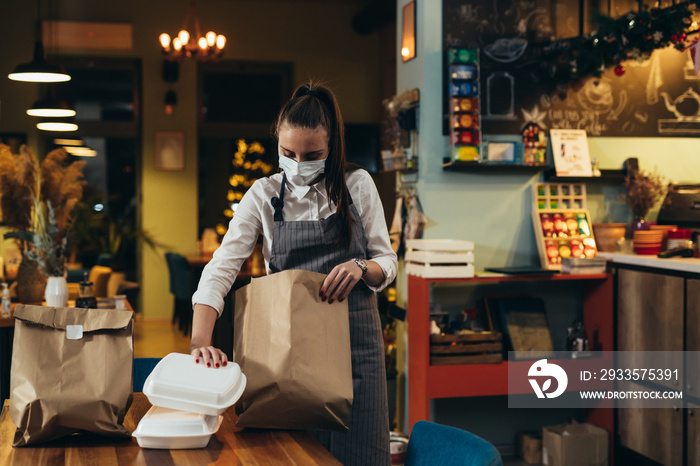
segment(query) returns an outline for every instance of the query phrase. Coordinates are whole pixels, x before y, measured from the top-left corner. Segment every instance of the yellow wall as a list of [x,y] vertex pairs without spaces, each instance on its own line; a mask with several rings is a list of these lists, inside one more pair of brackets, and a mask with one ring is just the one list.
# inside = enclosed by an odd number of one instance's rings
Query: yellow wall
[[[162,57],[159,50],[158,35],[164,31],[174,36],[181,26],[189,9],[189,1],[174,2],[162,0],[107,2],[80,1],[56,2],[54,19],[74,21],[125,22],[133,25],[133,51],[116,51],[58,50],[59,55],[119,56],[140,59],[142,64],[142,155],[140,191],[140,210],[142,225],[160,242],[183,254],[194,253],[197,239],[197,187],[196,62],[181,63],[179,81],[172,85],[161,80]],[[198,13],[203,33],[211,29],[228,37],[224,59],[294,62],[294,86],[312,78],[324,80],[336,91],[346,122],[378,122],[381,117],[380,33],[359,36],[351,27],[352,16],[363,6],[362,2],[326,1],[209,0],[198,2]],[[35,122],[24,111],[38,98],[39,85],[14,82],[4,78],[17,64],[29,61],[33,48],[36,13],[34,3],[10,0],[3,2],[0,17],[0,42],[3,46],[0,56],[0,132],[27,132],[32,147],[36,148]],[[157,254],[145,248],[141,268],[141,308],[146,316],[165,316],[172,314],[172,299],[169,292],[168,271],[161,251]],[[153,132],[162,130],[185,132],[186,165],[182,172],[163,172],[153,170]],[[178,104],[173,115],[167,117],[163,112],[164,93],[172,88],[178,93]],[[47,1],[42,7],[44,20],[48,12]]]

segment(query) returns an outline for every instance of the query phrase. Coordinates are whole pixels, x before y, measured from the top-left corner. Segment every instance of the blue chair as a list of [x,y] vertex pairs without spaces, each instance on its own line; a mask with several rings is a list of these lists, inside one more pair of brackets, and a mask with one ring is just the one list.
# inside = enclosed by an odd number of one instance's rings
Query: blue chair
[[191,298],[192,296],[192,282],[190,266],[185,257],[179,254],[166,251],[165,256],[169,271],[170,283],[170,291],[173,295],[175,299],[173,314],[172,323],[178,322],[179,329],[187,336],[190,331],[192,316]]
[[133,358],[133,392],[142,392],[144,383],[145,383],[146,379],[161,359],[162,358]]
[[111,262],[112,257],[110,253],[100,253],[97,258],[96,261],[95,265],[98,265],[106,267],[111,267]]
[[484,439],[463,430],[426,421],[418,421],[413,427],[409,440],[406,455],[405,466],[502,466],[502,459],[495,447]]

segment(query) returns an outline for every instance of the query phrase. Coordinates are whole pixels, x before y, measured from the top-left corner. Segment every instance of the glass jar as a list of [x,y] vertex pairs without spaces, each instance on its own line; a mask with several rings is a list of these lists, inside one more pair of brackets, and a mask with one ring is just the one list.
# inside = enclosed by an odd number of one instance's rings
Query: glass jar
[[94,290],[93,283],[88,280],[86,272],[83,282],[82,280],[79,284],[79,292],[78,296],[76,300],[76,308],[97,308],[97,301],[94,295]]

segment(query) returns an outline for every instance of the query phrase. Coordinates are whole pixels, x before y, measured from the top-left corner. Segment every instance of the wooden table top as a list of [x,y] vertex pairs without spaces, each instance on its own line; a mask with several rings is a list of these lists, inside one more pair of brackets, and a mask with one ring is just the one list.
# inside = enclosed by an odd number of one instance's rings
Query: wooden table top
[[[10,417],[9,400],[6,400],[0,421],[0,464],[5,465],[166,465],[333,465],[341,464],[307,432],[270,430],[243,430],[235,426],[236,417],[234,407],[226,411],[220,428],[204,449],[175,450],[141,449],[135,438],[123,439],[113,439],[86,434],[67,437],[39,445],[13,448],[12,444],[16,428]],[[151,406],[144,393],[135,393],[133,402],[125,417],[124,425],[131,433]]]

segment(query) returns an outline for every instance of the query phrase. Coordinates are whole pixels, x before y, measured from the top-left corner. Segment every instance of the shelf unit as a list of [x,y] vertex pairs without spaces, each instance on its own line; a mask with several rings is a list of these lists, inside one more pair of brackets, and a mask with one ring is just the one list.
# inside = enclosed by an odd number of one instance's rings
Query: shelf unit
[[447,171],[462,172],[494,173],[499,174],[508,173],[531,174],[536,174],[549,168],[548,166],[534,165],[508,164],[503,164],[472,162],[448,161],[443,162],[443,170]]
[[[600,346],[598,350],[613,351],[613,280],[611,274],[574,275],[557,274],[550,276],[524,276],[478,277],[467,279],[427,279],[408,274],[408,417],[409,431],[416,422],[430,419],[430,400],[436,398],[466,397],[508,395],[508,362],[497,364],[430,365],[430,290],[433,285],[443,283],[458,283],[466,286],[497,282],[507,283],[518,281],[556,281],[565,286],[567,282],[583,282],[583,316],[584,324],[590,336],[596,335]],[[610,407],[586,410],[586,421],[605,429],[611,433],[609,445],[613,445],[613,411]]]
[[617,182],[622,183],[624,180],[627,173],[626,170],[620,169],[600,169],[601,174],[600,176],[586,177],[558,177],[553,170],[548,170],[544,176],[545,180],[551,182],[568,182],[572,183],[599,182]]

